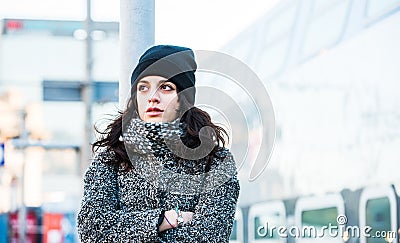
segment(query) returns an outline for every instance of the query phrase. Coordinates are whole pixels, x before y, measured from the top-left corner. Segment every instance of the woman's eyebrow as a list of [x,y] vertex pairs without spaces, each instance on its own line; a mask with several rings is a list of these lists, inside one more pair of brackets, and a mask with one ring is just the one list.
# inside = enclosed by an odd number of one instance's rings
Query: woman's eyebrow
[[160,84],[167,82],[171,82],[167,79],[163,80],[160,80],[159,83]]
[[[167,79],[163,80],[161,80],[157,83],[160,84],[167,82],[171,82]],[[141,83],[139,82],[146,83],[150,83],[150,82],[144,79],[137,82]]]

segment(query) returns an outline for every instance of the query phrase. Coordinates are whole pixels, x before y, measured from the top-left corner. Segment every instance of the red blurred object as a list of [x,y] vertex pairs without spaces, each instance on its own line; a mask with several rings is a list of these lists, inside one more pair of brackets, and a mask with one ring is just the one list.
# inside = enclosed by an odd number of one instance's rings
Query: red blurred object
[[[38,218],[37,214],[33,211],[29,211],[27,212],[26,225],[26,242],[29,243],[34,243],[38,242],[38,236],[40,233],[40,231],[38,231],[39,224],[38,223]],[[9,214],[9,220],[11,231],[9,236],[10,238],[10,242],[12,243],[16,242],[14,243],[20,242],[19,237],[19,229],[18,216],[18,212],[14,212]]]
[[63,238],[62,225],[63,214],[55,213],[44,213],[43,218],[43,228],[44,226],[43,242],[46,243],[50,240],[48,239],[51,238],[51,242],[57,241],[58,242],[63,242]]
[[22,29],[23,27],[23,22],[19,20],[8,20],[6,23],[6,29],[9,30],[15,30]]

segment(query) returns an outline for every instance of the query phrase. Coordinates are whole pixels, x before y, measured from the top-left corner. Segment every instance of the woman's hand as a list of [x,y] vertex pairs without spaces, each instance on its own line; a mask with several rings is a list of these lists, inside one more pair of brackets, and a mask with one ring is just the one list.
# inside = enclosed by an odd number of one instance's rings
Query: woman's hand
[[[178,216],[175,210],[173,209],[172,209],[168,211],[165,211],[164,216],[165,216],[160,226],[159,227],[159,232],[161,232],[169,229],[178,227],[178,223],[177,220]],[[193,217],[194,213],[192,212],[181,211],[183,219],[184,219],[184,224],[193,219]],[[168,218],[168,222],[167,220]]]
[[182,216],[184,220],[184,224],[193,219],[194,213],[192,212],[186,212],[182,211],[181,214],[182,212]]

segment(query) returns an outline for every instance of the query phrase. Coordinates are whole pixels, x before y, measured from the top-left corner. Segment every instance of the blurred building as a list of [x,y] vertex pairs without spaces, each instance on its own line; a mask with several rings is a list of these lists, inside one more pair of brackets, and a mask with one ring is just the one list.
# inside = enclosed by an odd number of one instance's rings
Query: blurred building
[[[0,196],[2,200],[0,211],[15,210],[20,199],[18,189],[21,164],[25,161],[25,202],[27,206],[41,206],[48,211],[75,211],[81,195],[81,177],[83,172],[80,166],[79,147],[83,140],[84,122],[84,105],[80,95],[82,83],[85,79],[85,42],[86,34],[83,21],[16,19],[2,19],[1,23],[0,50],[0,142],[6,142],[5,165],[0,171]],[[94,22],[92,36],[93,40],[93,73],[94,87],[93,122],[105,117],[104,114],[115,114],[117,105],[118,93],[119,50],[118,41],[118,22]],[[11,140],[23,137],[24,133],[32,143],[40,144],[26,149],[12,145]],[[104,99],[104,92],[111,95]]]
[[[254,183],[248,183],[248,187],[259,188],[257,194],[252,190],[241,190],[242,203],[249,203],[261,200],[332,191],[339,191],[343,188],[355,188],[366,185],[399,182],[400,176],[394,172],[399,170],[400,125],[400,84],[400,70],[398,66],[400,54],[400,0],[363,0],[351,1],[333,0],[315,1],[284,1],[263,16],[224,47],[222,51],[238,58],[249,66],[257,73],[271,96],[276,118],[277,134],[274,152],[266,170]],[[252,85],[253,80],[249,80],[247,85]]]

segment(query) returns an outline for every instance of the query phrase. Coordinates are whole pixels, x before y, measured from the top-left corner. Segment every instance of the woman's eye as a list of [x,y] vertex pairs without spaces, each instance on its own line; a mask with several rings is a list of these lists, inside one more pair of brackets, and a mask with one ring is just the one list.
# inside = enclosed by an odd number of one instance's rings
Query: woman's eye
[[171,86],[173,85],[165,84],[164,84],[159,87],[163,90],[170,91],[175,89]]
[[139,90],[137,91],[143,91],[147,90],[147,87],[144,85],[139,85],[137,89]]

